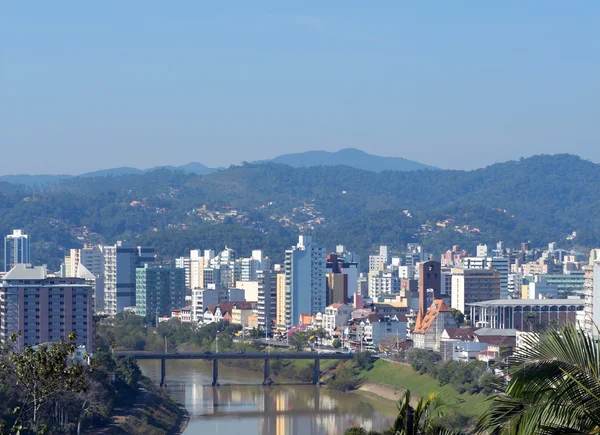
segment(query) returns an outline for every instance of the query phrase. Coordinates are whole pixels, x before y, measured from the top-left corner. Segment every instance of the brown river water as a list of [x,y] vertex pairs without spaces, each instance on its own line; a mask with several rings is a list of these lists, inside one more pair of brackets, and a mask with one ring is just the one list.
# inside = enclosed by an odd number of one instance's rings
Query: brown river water
[[[262,374],[219,364],[219,387],[212,387],[212,365],[205,361],[167,361],[166,391],[177,401],[184,404],[190,415],[190,420],[184,435],[216,434],[227,435],[310,435],[343,434],[346,429],[353,426],[361,426],[367,429],[380,430],[390,427],[396,414],[395,405],[389,402],[370,398],[354,393],[341,393],[310,385],[285,384],[268,387],[261,386]],[[160,361],[138,361],[143,373],[158,383],[160,382]]]

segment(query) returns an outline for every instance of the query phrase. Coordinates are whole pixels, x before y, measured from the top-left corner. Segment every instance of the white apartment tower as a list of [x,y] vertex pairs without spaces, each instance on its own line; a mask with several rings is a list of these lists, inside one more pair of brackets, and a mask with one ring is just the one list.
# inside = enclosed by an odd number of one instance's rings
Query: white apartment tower
[[30,249],[30,240],[28,235],[24,234],[22,230],[18,229],[14,229],[12,234],[6,235],[4,239],[4,271],[7,272],[13,267],[18,264],[31,264]]
[[180,257],[175,259],[175,267],[184,269],[185,285],[186,289],[190,289],[191,287],[191,258],[189,257]]
[[286,326],[291,327],[299,322],[300,314],[308,314],[312,315],[325,310],[326,304],[326,247],[313,242],[311,236],[299,236],[299,241],[297,245],[285,253],[286,301]]
[[588,333],[594,336],[598,336],[598,328],[600,328],[600,249],[593,249],[590,254],[590,258],[589,265],[584,266],[585,275],[584,290],[584,320],[583,329]]

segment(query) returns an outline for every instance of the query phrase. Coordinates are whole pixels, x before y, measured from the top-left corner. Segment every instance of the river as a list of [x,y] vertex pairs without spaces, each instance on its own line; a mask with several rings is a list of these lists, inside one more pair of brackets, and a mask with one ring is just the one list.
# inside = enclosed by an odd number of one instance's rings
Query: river
[[[394,421],[396,408],[393,404],[351,393],[340,393],[311,385],[277,385],[270,387],[261,386],[262,374],[230,367],[219,364],[219,387],[212,387],[212,364],[199,361],[167,360],[167,392],[177,401],[184,404],[190,415],[190,421],[183,435],[217,434],[230,435],[242,434],[247,435],[326,435],[343,434],[344,430],[355,425],[375,430],[389,428]],[[159,384],[160,378],[160,361],[140,360],[139,364],[144,374]]]

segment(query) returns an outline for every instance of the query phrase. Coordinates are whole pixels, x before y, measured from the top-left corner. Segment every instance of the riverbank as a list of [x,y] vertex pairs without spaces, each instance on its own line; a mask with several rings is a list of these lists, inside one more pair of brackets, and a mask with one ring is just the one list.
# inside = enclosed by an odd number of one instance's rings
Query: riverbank
[[91,428],[84,433],[90,434],[111,435],[116,434],[139,435],[147,434],[158,435],[181,435],[186,428],[189,421],[189,414],[185,407],[174,400],[147,378],[142,378],[134,406],[115,408],[109,425],[102,428]]
[[427,397],[433,393],[437,394],[450,411],[445,418],[452,421],[454,426],[466,428],[470,428],[474,422],[489,406],[488,396],[477,394],[460,393],[449,384],[441,386],[437,380],[426,374],[422,375],[412,369],[410,365],[394,363],[390,361],[378,360],[371,370],[360,372],[362,382],[356,393],[377,397],[387,400],[397,402],[407,389],[411,390],[414,406],[418,401],[420,397]]

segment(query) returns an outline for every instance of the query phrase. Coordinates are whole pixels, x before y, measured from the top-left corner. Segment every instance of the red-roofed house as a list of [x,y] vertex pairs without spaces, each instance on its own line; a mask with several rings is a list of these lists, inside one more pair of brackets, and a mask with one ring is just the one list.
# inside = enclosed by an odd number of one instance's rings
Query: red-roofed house
[[421,320],[419,317],[412,335],[414,347],[429,350],[440,351],[440,344],[443,332],[448,328],[456,328],[458,326],[450,308],[440,299],[435,299]]

